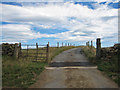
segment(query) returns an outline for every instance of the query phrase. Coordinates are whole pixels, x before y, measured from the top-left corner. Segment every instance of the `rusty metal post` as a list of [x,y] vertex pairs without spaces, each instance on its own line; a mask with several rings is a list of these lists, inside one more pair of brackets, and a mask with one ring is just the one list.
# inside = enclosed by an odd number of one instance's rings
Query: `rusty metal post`
[[97,38],[96,47],[96,58],[99,59],[100,59],[101,55],[101,39],[99,38]]

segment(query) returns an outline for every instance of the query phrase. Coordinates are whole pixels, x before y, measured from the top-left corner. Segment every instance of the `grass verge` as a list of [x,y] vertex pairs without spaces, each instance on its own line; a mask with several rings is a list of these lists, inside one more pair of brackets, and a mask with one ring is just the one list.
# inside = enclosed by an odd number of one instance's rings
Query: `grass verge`
[[14,59],[15,58],[4,56],[3,57],[2,72],[2,83],[3,87],[19,87],[26,88],[35,82],[37,78],[35,77],[37,76],[44,70],[44,66],[48,63],[42,62],[34,62],[34,63],[30,61],[26,61],[20,60],[19,61]]
[[[36,82],[37,78],[38,75],[43,71],[45,66],[49,64],[45,62],[33,62],[29,59],[25,59],[19,58],[21,59],[15,60],[14,58],[7,56],[3,56],[2,59],[2,86],[5,87],[10,87],[8,88],[13,87],[13,88],[17,87],[22,88],[26,88],[30,86],[31,85]],[[63,51],[73,48],[76,48],[73,46],[69,46],[71,47],[62,47],[58,48],[54,47],[50,47],[50,58],[51,60],[57,55]]]
[[83,51],[85,55],[90,61],[90,62],[95,63],[96,63],[96,59],[95,61],[96,57],[96,51],[95,47],[85,46],[83,47]]
[[108,61],[109,60],[105,60],[105,58],[98,60],[96,60],[96,50],[93,46],[93,48],[86,46],[84,48],[83,46],[83,51],[86,56],[86,58],[87,56],[89,60],[94,63],[98,66],[98,70],[102,71],[102,72],[106,74],[104,75],[107,75],[109,77],[118,84],[119,87],[120,85],[120,74],[118,70],[119,66],[118,65],[118,59],[119,59],[117,55],[112,55],[110,60]]
[[104,60],[99,61],[98,66],[98,70],[102,71],[103,72],[114,81],[118,84],[119,87],[120,85],[120,74],[118,70],[119,66],[118,65],[118,57],[117,56],[113,56],[110,61],[102,61]]

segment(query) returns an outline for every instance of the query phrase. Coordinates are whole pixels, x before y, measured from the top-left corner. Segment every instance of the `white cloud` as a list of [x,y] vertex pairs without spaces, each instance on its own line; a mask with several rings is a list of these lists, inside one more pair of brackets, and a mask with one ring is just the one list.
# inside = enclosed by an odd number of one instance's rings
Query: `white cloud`
[[8,41],[9,42],[13,41],[14,42],[19,41],[23,41],[31,39],[34,39],[37,34],[38,33],[35,33],[30,30],[30,26],[26,25],[22,25],[12,24],[14,25],[10,24],[8,25],[4,25],[0,26],[0,28],[2,28],[3,41]]
[[23,25],[11,24],[7,24],[9,25],[4,25],[0,26],[0,29],[2,29],[2,34],[3,38],[2,41],[5,42],[19,42],[23,41],[26,42],[26,40],[34,39],[44,37],[49,37],[52,35],[42,34],[38,33],[40,32],[36,32],[30,29],[32,28],[28,25]]
[[0,13],[1,15],[2,13],[2,19],[3,21],[14,22],[33,22],[31,23],[35,22],[44,23],[49,23],[56,22],[56,23],[60,21],[65,20],[61,17],[56,17],[58,16],[54,17],[54,14],[52,15],[51,16],[52,12],[49,14],[49,8],[42,9],[41,7],[36,8],[38,7],[22,7],[10,5],[6,5],[2,4],[2,8],[3,10],[1,11],[4,11]]
[[46,29],[51,28],[51,26],[49,25],[36,25],[38,26]]
[[120,0],[4,0],[4,2],[69,2],[67,1],[72,2],[118,2]]
[[[107,36],[113,36],[113,34],[118,33],[117,23],[117,16],[118,10],[113,8],[109,8],[106,4],[104,5],[94,4],[98,7],[95,9],[90,9],[86,6],[78,5],[80,4],[75,4],[67,2],[68,3],[58,4],[47,4],[35,7],[31,6],[25,6],[21,7],[17,6],[9,5],[2,4],[2,6],[3,12],[1,12],[3,21],[12,22],[16,22],[26,24],[24,25],[20,25],[22,24],[16,25],[3,25],[3,31],[5,35],[5,40],[27,40],[36,38],[47,37],[56,37],[60,39],[58,40],[70,40],[74,41],[89,40],[96,39],[97,37],[101,37],[103,38]],[[59,27],[68,29],[70,31],[54,34],[41,34],[38,32],[33,31],[35,30],[31,30],[31,25],[36,25],[39,27],[41,27],[47,29],[54,28],[59,28]],[[25,38],[20,38],[22,36]],[[16,37],[18,38],[13,38]]]
[[113,3],[118,2],[119,2],[119,0],[92,0],[95,2],[115,2]]

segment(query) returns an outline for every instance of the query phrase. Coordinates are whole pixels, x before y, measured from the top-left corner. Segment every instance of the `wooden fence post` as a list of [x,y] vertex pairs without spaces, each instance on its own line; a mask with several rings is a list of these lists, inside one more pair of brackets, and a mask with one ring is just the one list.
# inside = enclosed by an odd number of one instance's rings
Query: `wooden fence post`
[[47,48],[47,61],[49,64],[49,43],[48,41]]
[[101,55],[101,39],[99,38],[97,38],[96,47],[96,58],[99,59],[100,59]]
[[27,45],[27,58],[28,56],[28,46],[30,45]]
[[21,43],[19,43],[19,47],[21,51]]
[[90,41],[86,42],[86,46],[89,46],[89,42]]
[[86,46],[88,46],[88,42],[86,42]]
[[62,43],[62,48],[63,46],[63,41]]
[[14,55],[14,58],[17,59],[18,59],[18,45],[19,44],[15,43]]
[[89,40],[88,42],[88,46],[91,46],[89,44]]
[[91,39],[91,47],[93,47],[93,43]]
[[65,46],[67,46],[67,43],[65,43]]
[[68,45],[69,47],[69,42]]
[[21,43],[19,43],[19,47],[18,58],[20,57],[22,53],[21,50]]
[[36,48],[38,51],[38,43],[36,43]]
[[38,43],[36,43],[36,60],[37,62],[38,52]]
[[57,46],[59,49],[59,42],[57,42]]

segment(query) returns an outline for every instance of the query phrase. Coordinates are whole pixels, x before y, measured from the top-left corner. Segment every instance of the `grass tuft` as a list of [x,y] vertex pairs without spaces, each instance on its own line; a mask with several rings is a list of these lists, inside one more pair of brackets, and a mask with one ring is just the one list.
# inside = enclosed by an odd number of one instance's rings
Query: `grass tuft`
[[90,61],[90,62],[95,63],[96,63],[96,51],[95,47],[85,46],[83,47],[83,51],[85,55]]

